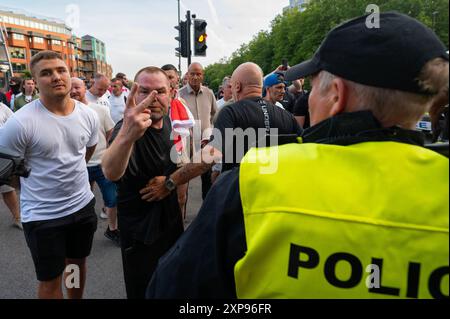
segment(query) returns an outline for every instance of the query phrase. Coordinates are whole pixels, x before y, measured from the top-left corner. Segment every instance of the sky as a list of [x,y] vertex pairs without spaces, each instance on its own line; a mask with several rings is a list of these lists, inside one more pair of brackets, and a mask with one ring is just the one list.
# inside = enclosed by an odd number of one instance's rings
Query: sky
[[[0,7],[5,7],[21,9],[33,14],[55,18],[64,21],[73,27],[75,35],[79,36],[88,34],[105,42],[107,54],[107,61],[113,66],[113,75],[119,72],[124,72],[131,78],[140,68],[151,65],[158,66],[170,63],[178,67],[178,59],[175,55],[175,48],[179,44],[175,39],[179,32],[173,27],[178,24],[178,0],[134,0],[130,1],[122,0],[62,0],[58,1],[42,0],[0,0]],[[271,21],[289,4],[289,0],[181,0],[181,16],[183,21],[187,10],[199,18],[207,21],[208,46],[207,57],[193,57],[191,61],[197,61],[205,66],[217,62],[222,58],[228,57],[244,43],[248,43],[260,30],[269,30]],[[182,70],[186,71],[186,59],[182,59]]]

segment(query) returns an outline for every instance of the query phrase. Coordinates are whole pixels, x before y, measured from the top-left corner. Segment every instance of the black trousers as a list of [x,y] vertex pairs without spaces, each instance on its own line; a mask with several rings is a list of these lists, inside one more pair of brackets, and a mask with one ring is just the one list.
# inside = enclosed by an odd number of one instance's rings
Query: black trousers
[[122,245],[122,258],[124,275],[127,297],[129,299],[144,299],[147,286],[150,281],[158,263],[159,258],[163,256],[172,246],[183,232],[183,225],[180,217],[180,222],[175,224],[169,229],[164,234],[151,244],[146,244],[135,239],[130,246]]
[[206,198],[207,194],[212,186],[211,179],[211,170],[208,171],[202,175],[201,174],[202,188],[202,199],[204,200]]

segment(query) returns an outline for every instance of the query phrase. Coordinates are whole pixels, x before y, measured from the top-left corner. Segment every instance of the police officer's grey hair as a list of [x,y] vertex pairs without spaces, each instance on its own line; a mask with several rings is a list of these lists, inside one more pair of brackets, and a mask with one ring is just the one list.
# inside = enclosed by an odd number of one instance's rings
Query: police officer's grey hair
[[[402,127],[412,129],[425,113],[428,111],[437,95],[423,95],[402,91],[369,86],[343,79],[348,87],[350,92],[355,96],[356,104],[354,111],[371,110],[376,118],[383,124],[390,124],[394,121],[398,125]],[[449,86],[449,62],[441,58],[437,58],[428,62],[423,68],[417,80],[421,88],[432,92],[441,93],[444,91],[448,94]],[[322,71],[318,74],[319,80],[319,92],[322,94],[328,90],[334,79],[338,77],[326,71]]]

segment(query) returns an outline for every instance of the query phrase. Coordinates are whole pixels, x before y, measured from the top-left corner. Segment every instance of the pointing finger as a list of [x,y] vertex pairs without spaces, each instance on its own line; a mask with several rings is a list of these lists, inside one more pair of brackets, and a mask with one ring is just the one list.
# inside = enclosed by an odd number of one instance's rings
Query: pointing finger
[[149,106],[153,104],[156,99],[156,97],[158,93],[157,91],[152,91],[137,107],[137,109],[138,111],[142,111],[148,108],[149,108]]
[[135,97],[139,88],[139,85],[136,83],[134,83],[132,87],[131,91],[127,99],[126,106],[126,108],[132,108],[136,106],[135,99]]

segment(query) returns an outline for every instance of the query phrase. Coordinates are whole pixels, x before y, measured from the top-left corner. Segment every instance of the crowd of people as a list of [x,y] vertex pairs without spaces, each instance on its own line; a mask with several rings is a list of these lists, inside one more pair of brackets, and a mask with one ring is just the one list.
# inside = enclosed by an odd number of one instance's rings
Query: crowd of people
[[[441,285],[448,273],[448,158],[424,147],[424,138],[414,126],[429,109],[442,109],[448,101],[448,54],[445,47],[433,32],[415,19],[396,13],[382,13],[379,29],[368,29],[362,16],[332,29],[312,59],[292,67],[282,65],[268,75],[253,62],[243,63],[224,79],[217,95],[204,84],[204,68],[199,62],[192,63],[183,79],[174,65],[143,67],[130,82],[122,72],[112,79],[98,73],[87,83],[71,76],[59,53],[44,51],[37,54],[31,60],[32,79],[11,79],[10,90],[0,105],[0,146],[24,158],[31,171],[29,178],[20,178],[20,212],[16,191],[5,184],[0,189],[18,227],[22,227],[36,270],[39,298],[62,298],[62,280],[66,264],[80,267],[81,286],[67,289],[69,298],[82,298],[86,279],[86,262],[97,226],[93,186],[96,182],[102,193],[104,210],[99,214],[109,220],[105,236],[120,246],[127,297],[131,299],[154,298],[364,298],[375,297],[448,298],[448,288]],[[201,176],[203,205],[190,227],[184,230],[189,180]],[[396,288],[365,287],[361,269],[369,263],[381,268],[384,259],[390,268],[387,277]],[[413,289],[403,280],[423,265],[428,280],[416,280]],[[350,264],[350,272],[337,267],[338,262]],[[311,79],[311,92],[304,89],[305,78]]]

